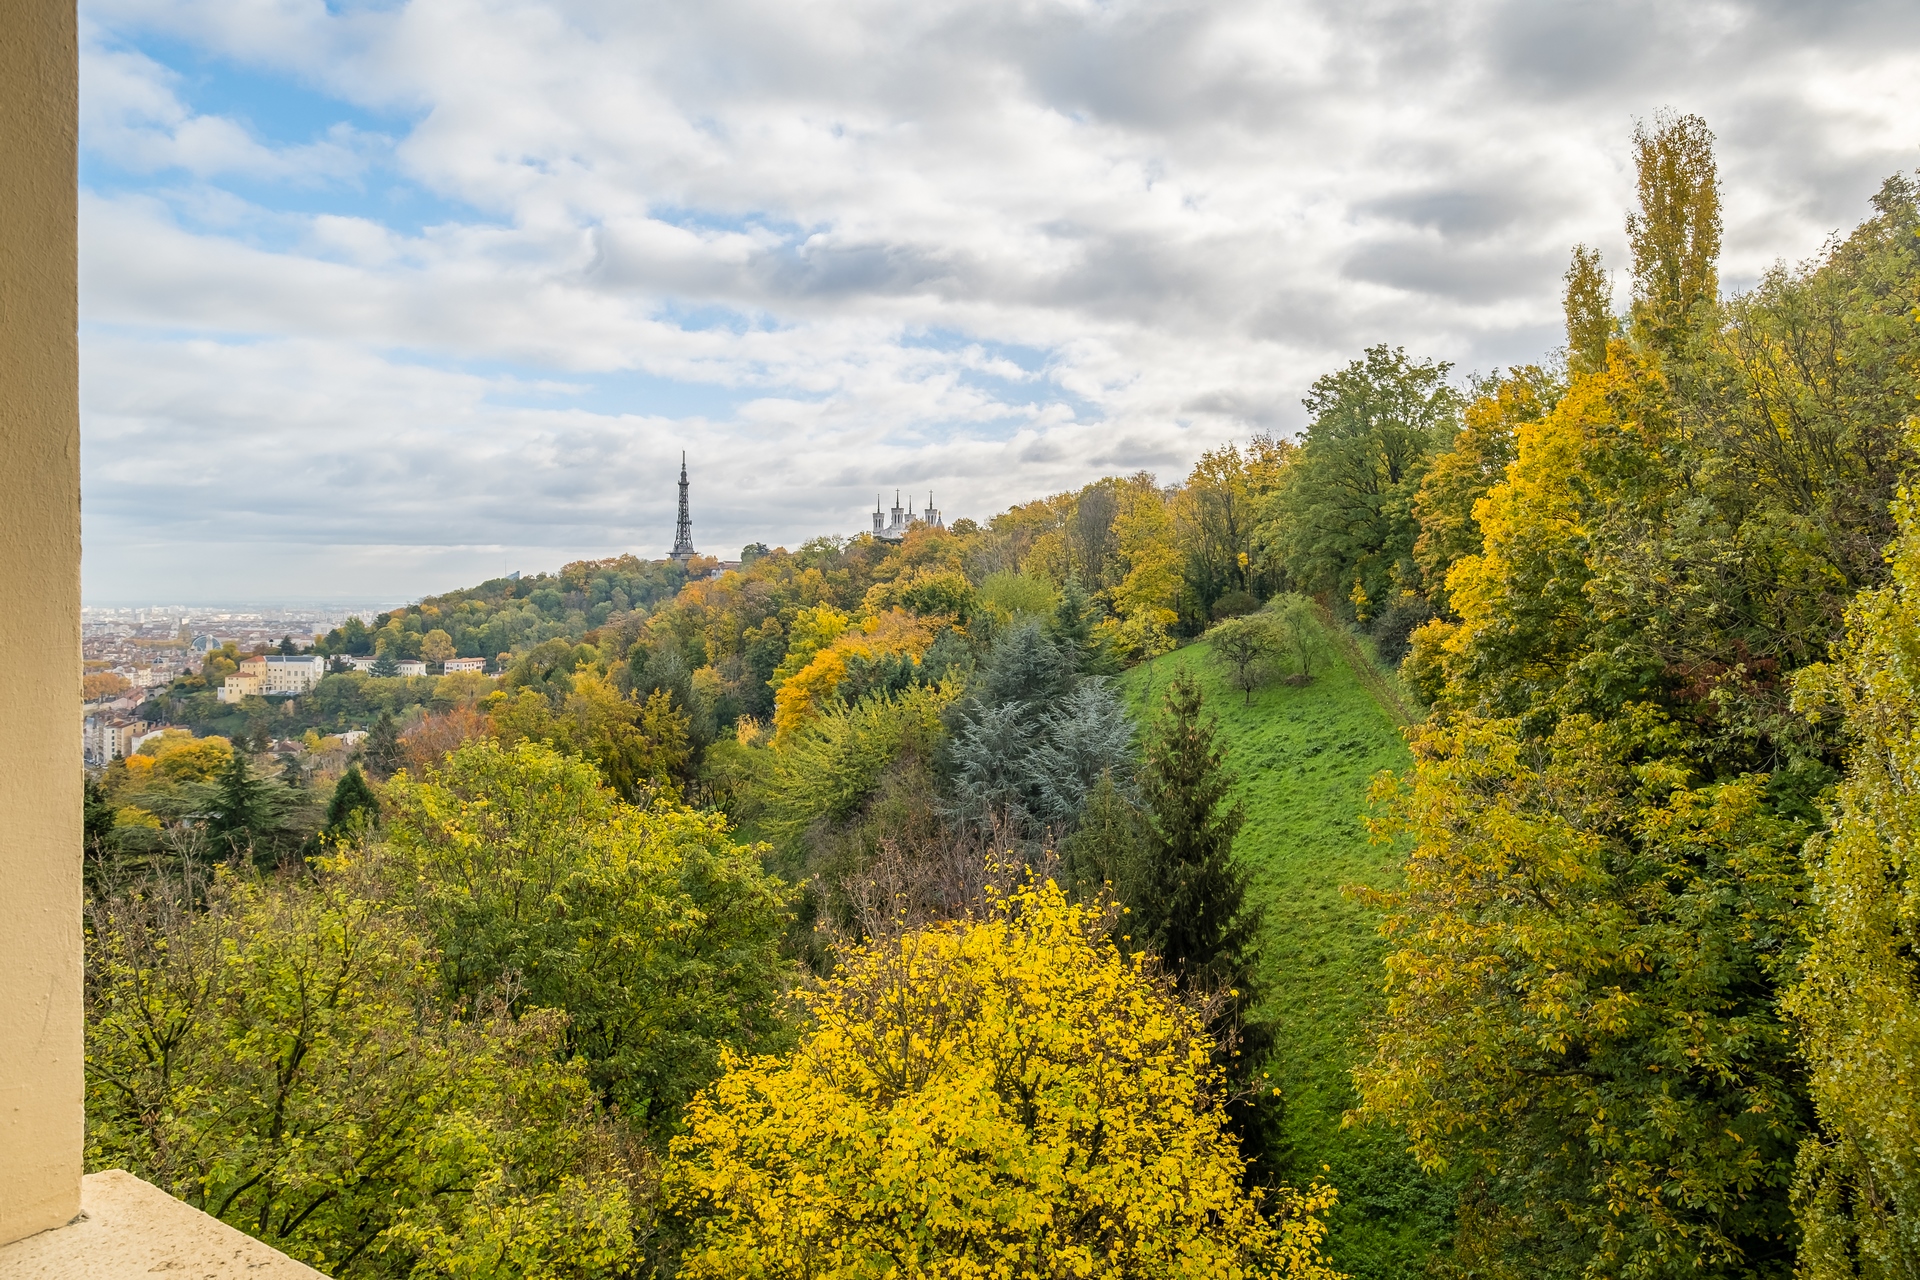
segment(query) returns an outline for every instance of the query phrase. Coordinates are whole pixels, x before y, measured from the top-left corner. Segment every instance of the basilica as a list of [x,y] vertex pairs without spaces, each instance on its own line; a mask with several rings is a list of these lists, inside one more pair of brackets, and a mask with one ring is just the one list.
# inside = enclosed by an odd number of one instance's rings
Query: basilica
[[872,536],[883,541],[896,542],[903,540],[911,527],[916,524],[924,524],[937,528],[945,528],[940,511],[933,507],[931,492],[927,508],[918,514],[910,507],[902,509],[898,490],[895,503],[891,509],[890,518],[883,519],[880,500],[876,495],[876,507],[872,515]]

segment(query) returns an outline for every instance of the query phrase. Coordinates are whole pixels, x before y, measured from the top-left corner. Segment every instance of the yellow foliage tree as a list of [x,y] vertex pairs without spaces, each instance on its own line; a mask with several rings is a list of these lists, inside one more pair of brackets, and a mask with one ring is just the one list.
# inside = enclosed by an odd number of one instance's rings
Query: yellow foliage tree
[[857,629],[844,630],[778,686],[775,696],[775,746],[785,745],[800,728],[811,722],[837,695],[848,673],[848,658],[870,659],[905,654],[916,660],[932,645],[931,623],[917,616],[896,608],[864,619]]
[[993,903],[988,919],[935,926],[850,952],[838,973],[808,998],[815,1026],[791,1059],[731,1059],[727,1074],[692,1102],[663,1187],[669,1202],[692,1226],[681,1272],[692,1280],[708,1277],[855,1277],[1280,1276],[1335,1280],[1317,1249],[1333,1190],[1244,1192],[1244,1164],[1224,1123],[1203,1022],[1107,940],[1096,912],[1070,903],[1053,883],[1031,883]]
[[1797,681],[1799,706],[1817,720],[1840,710],[1855,741],[1832,829],[1806,846],[1816,907],[1810,950],[1785,1001],[1801,1032],[1823,1135],[1801,1147],[1797,1209],[1806,1236],[1800,1263],[1809,1280],[1903,1277],[1920,1271],[1920,964],[1920,879],[1914,872],[1920,851],[1920,609],[1920,514],[1911,491],[1897,504],[1901,531],[1892,553],[1893,585],[1859,596],[1848,614],[1848,631],[1832,665],[1807,668]]

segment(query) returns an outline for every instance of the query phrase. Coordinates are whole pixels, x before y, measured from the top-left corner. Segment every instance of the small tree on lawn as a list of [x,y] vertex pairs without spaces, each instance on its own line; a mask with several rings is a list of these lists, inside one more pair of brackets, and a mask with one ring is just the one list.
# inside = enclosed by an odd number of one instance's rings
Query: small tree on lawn
[[1244,705],[1251,705],[1251,692],[1271,679],[1275,661],[1287,643],[1273,616],[1264,614],[1250,614],[1229,619],[1213,627],[1207,636],[1214,660],[1225,668],[1231,682],[1244,693]]

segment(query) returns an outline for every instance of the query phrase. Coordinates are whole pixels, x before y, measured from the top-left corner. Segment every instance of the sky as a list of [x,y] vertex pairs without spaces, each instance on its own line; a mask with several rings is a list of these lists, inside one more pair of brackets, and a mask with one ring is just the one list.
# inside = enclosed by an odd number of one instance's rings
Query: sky
[[1724,288],[1748,287],[1775,262],[1800,263],[1861,219],[1884,176],[1920,165],[1920,7],[1909,0],[1721,3],[1014,0],[681,0],[81,0],[81,305],[84,574],[87,603],[403,600],[585,557],[666,554],[684,449],[698,549],[720,555],[867,528],[876,494],[934,500],[951,522],[1121,472],[1178,480],[1205,448],[1306,427],[1301,398],[1314,379],[1384,342],[1471,373],[1544,358],[1561,343],[1560,277],[1575,242],[1624,269],[1634,123],[1664,111],[1700,113],[1716,133],[1725,212]]

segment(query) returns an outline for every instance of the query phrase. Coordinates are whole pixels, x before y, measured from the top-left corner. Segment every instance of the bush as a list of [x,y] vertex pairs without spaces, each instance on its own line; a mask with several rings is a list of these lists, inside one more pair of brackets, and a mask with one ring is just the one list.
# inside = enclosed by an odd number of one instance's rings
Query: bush
[[1259,602],[1250,594],[1242,590],[1236,589],[1227,592],[1216,600],[1210,612],[1213,620],[1218,621],[1252,613],[1259,609]]

